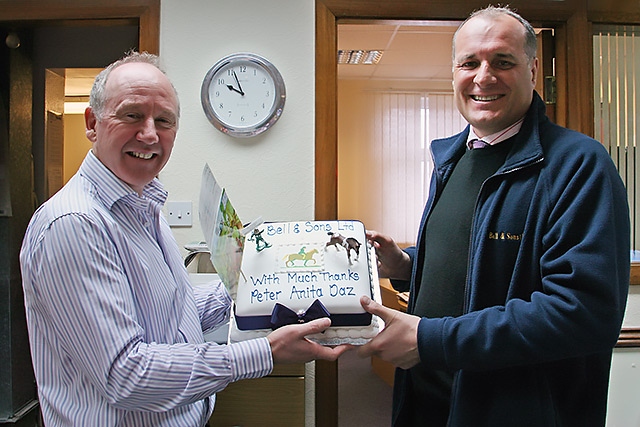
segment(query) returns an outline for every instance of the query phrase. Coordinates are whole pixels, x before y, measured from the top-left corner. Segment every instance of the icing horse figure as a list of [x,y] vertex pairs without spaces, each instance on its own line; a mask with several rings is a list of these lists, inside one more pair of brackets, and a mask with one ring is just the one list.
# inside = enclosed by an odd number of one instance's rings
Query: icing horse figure
[[339,233],[329,232],[327,233],[330,237],[330,241],[326,244],[325,249],[333,245],[338,251],[340,246],[345,248],[348,261],[350,266],[352,264],[351,251],[354,251],[356,255],[356,261],[359,257],[359,252],[360,244],[356,238],[350,237],[346,238]]

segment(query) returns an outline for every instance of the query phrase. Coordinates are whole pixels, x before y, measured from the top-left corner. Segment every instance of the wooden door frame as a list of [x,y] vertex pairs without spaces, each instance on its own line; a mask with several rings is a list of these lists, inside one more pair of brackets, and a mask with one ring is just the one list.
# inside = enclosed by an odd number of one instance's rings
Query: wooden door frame
[[2,0],[0,23],[15,21],[45,21],[90,20],[129,19],[138,20],[139,30],[139,50],[155,54],[159,54],[160,10],[160,0],[26,0]]
[[[337,219],[337,120],[337,24],[340,19],[360,19],[463,20],[472,11],[483,7],[491,2],[472,0],[397,0],[392,2],[385,0],[316,0],[315,129],[315,218],[319,220]],[[514,0],[508,3],[535,26],[549,26],[555,28],[557,89],[556,122],[589,135],[593,135],[593,77],[591,27],[592,22],[640,24],[640,7],[635,0],[617,0],[614,5],[608,0],[568,0],[561,2],[550,0],[541,0],[534,2],[527,0]],[[335,427],[338,423],[337,362],[316,362],[316,427]]]

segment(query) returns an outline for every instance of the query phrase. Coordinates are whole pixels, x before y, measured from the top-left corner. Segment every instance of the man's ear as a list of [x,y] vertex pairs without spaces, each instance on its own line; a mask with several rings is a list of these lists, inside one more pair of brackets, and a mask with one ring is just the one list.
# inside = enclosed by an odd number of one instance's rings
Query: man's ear
[[95,144],[97,136],[95,128],[97,120],[93,111],[92,107],[87,107],[84,113],[85,125],[86,129],[85,132],[87,139]]
[[537,57],[536,56],[533,60],[531,69],[532,75],[532,81],[534,88],[535,86],[537,81],[539,69],[539,61]]

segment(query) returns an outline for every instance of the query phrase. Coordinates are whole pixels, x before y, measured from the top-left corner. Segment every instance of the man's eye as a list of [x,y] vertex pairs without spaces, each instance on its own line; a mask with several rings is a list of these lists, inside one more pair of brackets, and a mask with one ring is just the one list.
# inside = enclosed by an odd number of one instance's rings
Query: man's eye
[[159,118],[155,120],[158,126],[161,127],[166,128],[170,128],[174,126],[175,122],[175,121],[168,118]]
[[512,62],[508,61],[498,61],[495,66],[500,69],[508,69],[513,67],[514,65]]
[[468,61],[470,62],[465,62],[459,65],[460,68],[465,69],[473,69],[477,67],[477,62]]

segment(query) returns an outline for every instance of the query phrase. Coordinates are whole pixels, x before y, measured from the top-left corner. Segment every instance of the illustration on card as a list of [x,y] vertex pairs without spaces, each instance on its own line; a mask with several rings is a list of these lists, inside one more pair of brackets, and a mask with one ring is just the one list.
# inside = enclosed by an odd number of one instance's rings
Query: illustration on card
[[225,190],[218,184],[207,163],[203,169],[199,206],[199,218],[210,253],[211,261],[221,279],[229,291],[232,297],[235,297],[240,273],[240,268],[244,246],[244,236],[242,232],[242,223],[227,195]]

